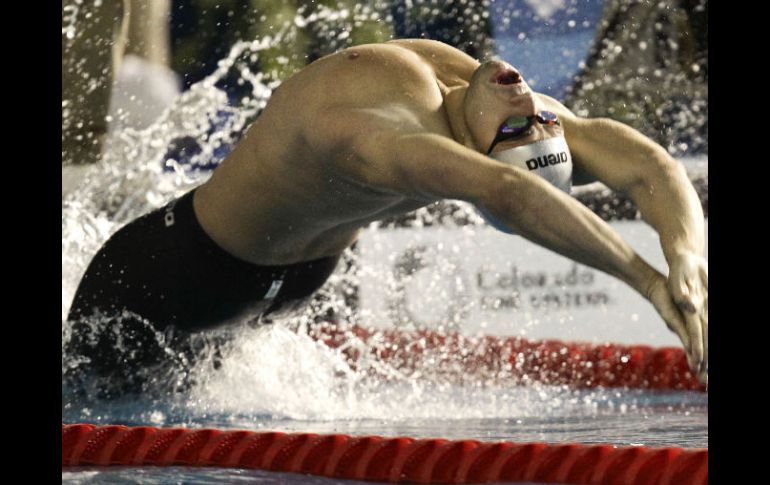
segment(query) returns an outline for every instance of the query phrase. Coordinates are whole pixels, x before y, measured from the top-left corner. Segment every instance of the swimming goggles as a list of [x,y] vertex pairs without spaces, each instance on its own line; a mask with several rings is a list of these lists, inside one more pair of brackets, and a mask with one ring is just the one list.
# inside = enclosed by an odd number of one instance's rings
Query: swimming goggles
[[491,153],[496,144],[500,142],[519,138],[527,134],[529,130],[536,121],[544,125],[560,125],[560,121],[555,113],[548,111],[542,110],[533,115],[527,116],[514,115],[508,118],[500,126],[494,139],[487,152],[487,156]]

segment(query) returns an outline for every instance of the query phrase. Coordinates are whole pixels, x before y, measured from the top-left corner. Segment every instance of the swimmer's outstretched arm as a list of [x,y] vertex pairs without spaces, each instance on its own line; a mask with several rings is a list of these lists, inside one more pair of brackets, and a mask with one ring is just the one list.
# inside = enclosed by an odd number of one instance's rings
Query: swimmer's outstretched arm
[[436,200],[445,198],[465,200],[484,209],[522,236],[548,249],[617,277],[646,297],[650,294],[651,288],[665,280],[662,275],[643,260],[609,225],[580,203],[537,176],[515,167],[504,164],[475,152],[448,138],[439,135],[422,133],[409,134],[382,132],[362,139],[356,146],[357,156],[349,158],[345,168],[352,177],[365,184],[393,191],[410,197]]
[[553,99],[540,95],[545,104],[560,115],[575,165],[613,189],[627,194],[638,207],[642,216],[659,234],[662,249],[669,266],[667,285],[654,290],[658,292],[668,291],[677,305],[683,325],[674,326],[688,352],[691,366],[697,370],[702,381],[707,382],[708,352],[708,264],[704,257],[704,217],[699,199],[683,167],[660,146],[637,131],[621,123],[608,119],[589,119],[579,118]]
[[482,155],[446,137],[428,133],[406,133],[396,130],[373,132],[362,127],[360,120],[357,130],[355,117],[349,117],[351,133],[362,133],[351,140],[352,152],[341,154],[337,163],[342,171],[357,182],[416,198],[435,200],[444,198],[465,200],[482,208],[526,238],[546,248],[619,278],[651,301],[669,327],[676,330],[685,345],[687,336],[682,318],[668,292],[658,290],[666,287],[666,278],[648,264],[605,222],[580,203],[537,176]]

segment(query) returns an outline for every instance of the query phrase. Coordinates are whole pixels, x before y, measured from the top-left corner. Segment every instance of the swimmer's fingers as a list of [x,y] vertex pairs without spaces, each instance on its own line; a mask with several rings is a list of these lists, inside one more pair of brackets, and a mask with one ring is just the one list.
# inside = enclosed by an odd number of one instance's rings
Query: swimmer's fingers
[[683,313],[696,313],[699,309],[702,302],[702,298],[696,286],[700,286],[700,279],[697,275],[693,277],[695,275],[675,271],[673,267],[669,276],[668,285],[675,303]]
[[707,297],[707,264],[704,258],[693,254],[686,254],[672,261],[668,282],[672,297],[683,317],[689,338],[690,346],[686,347],[688,354],[688,361],[693,371],[700,375],[704,369],[706,341],[704,327],[707,323],[704,307]]
[[666,285],[665,281],[662,277],[653,283],[649,290],[649,299],[656,309],[670,330],[676,334],[682,342],[683,346],[687,353],[688,361],[692,368],[693,364],[689,350],[690,346],[690,338],[685,322]]
[[682,255],[673,259],[670,264],[670,270],[668,280],[668,285],[675,302],[682,312],[691,314],[700,312],[708,290],[708,266],[704,258],[691,253]]
[[[696,373],[700,373],[703,367],[704,359],[704,324],[702,312],[702,303],[699,301],[697,307],[682,310],[682,314],[684,318],[688,335],[689,335],[690,346],[688,352],[690,359],[690,366]],[[683,307],[677,305],[680,309]]]
[[708,362],[709,364],[708,355],[708,298],[704,301],[703,312],[703,336],[704,358],[703,364],[700,372],[698,376],[701,383],[707,386],[708,384]]
[[671,290],[671,296],[683,320],[688,338],[689,345],[685,344],[685,349],[688,355],[688,362],[692,370],[697,374],[701,371],[704,358],[703,324],[702,313],[704,299],[699,277],[695,280],[678,278],[671,274],[668,285]]

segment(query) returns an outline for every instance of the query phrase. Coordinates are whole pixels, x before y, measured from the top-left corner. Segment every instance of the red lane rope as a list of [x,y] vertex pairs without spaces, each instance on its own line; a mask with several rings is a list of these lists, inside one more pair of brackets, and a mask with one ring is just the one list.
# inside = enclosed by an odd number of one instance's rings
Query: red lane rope
[[496,378],[526,384],[534,382],[551,385],[567,385],[574,388],[617,387],[664,390],[707,390],[689,369],[684,351],[680,348],[670,347],[654,348],[644,345],[629,345],[577,343],[567,343],[557,340],[532,341],[519,337],[465,336],[455,332],[441,333],[429,330],[409,331],[394,329],[377,331],[357,326],[342,328],[332,324],[322,324],[311,329],[311,335],[333,348],[341,348],[353,365],[360,356],[360,349],[349,345],[352,336],[359,338],[375,356],[399,369],[418,369],[449,377],[474,380]]
[[397,482],[438,483],[470,483],[519,481],[597,485],[706,485],[708,481],[708,449],[625,447],[597,445],[491,442],[464,440],[389,438],[374,436],[321,435],[310,433],[258,432],[234,430],[134,427],[112,425],[62,424],[62,466],[99,466],[118,465],[141,466],[200,466],[246,468],[317,475],[335,478]]

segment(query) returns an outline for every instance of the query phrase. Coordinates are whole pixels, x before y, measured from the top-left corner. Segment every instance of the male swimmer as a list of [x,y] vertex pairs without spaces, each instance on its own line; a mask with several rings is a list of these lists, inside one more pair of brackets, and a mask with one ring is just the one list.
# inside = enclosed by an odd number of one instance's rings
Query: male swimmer
[[[110,238],[93,259],[79,285],[68,319],[76,321],[92,315],[132,314],[142,317],[160,331],[169,328],[192,334],[248,317],[255,319],[302,303],[330,277],[343,251],[355,242],[361,230],[373,221],[411,211],[445,198],[471,202],[497,227],[618,278],[647,298],[682,342],[692,368],[705,383],[708,375],[708,317],[707,262],[704,258],[704,218],[699,200],[682,167],[661,147],[628,126],[608,119],[579,119],[556,100],[532,91],[514,67],[497,60],[480,63],[453,47],[430,40],[396,40],[381,44],[355,46],[315,61],[283,83],[272,96],[266,108],[207,182],[169,204],[126,225]],[[667,277],[648,265],[611,227],[565,192],[581,180],[596,179],[632,198],[644,218],[657,232],[670,270]],[[90,356],[92,367],[107,359],[113,349],[107,345]],[[127,341],[137,330],[123,325],[120,337]]]

